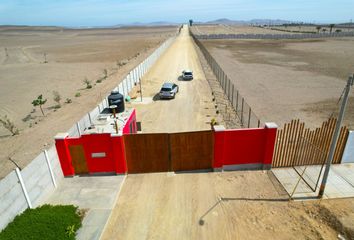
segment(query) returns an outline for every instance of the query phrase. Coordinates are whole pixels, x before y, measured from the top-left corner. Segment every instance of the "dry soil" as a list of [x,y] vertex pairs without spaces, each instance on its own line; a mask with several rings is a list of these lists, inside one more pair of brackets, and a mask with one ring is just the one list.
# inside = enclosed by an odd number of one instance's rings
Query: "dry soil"
[[103,236],[104,239],[233,239],[338,239],[338,234],[346,235],[347,239],[354,237],[351,223],[354,218],[354,199],[333,200],[329,201],[288,202],[288,197],[274,178],[271,172],[263,171],[244,172],[202,173],[187,174],[163,173],[128,175]]
[[[230,78],[246,101],[262,122],[275,122],[280,126],[294,118],[299,118],[310,127],[317,127],[331,116],[337,116],[339,106],[338,101],[346,84],[347,77],[354,72],[354,38],[342,38],[344,39],[276,40],[206,40],[202,41],[212,54]],[[344,122],[349,128],[354,128],[354,103],[353,90],[348,104]]]
[[[207,25],[195,25],[191,28],[195,34],[298,34],[302,32],[304,33],[309,32],[318,32],[315,26],[290,26],[286,27],[282,26],[274,26],[270,28],[266,27],[246,26],[219,24],[210,25],[206,24]],[[332,33],[339,29],[343,32],[350,32],[354,31],[354,28],[342,28],[338,26],[332,29]],[[325,28],[325,33],[330,33],[330,27],[323,27],[320,30],[321,34]],[[292,31],[290,32],[286,32],[281,30]]]

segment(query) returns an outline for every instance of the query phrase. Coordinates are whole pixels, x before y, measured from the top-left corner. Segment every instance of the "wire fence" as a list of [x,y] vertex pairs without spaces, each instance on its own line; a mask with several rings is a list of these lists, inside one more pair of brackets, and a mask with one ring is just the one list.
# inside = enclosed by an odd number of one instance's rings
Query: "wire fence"
[[220,66],[201,42],[195,37],[190,30],[190,33],[198,47],[199,47],[206,60],[212,70],[218,81],[225,94],[230,102],[236,113],[243,128],[259,128],[261,125],[261,121],[253,111],[249,104],[245,100],[245,98],[241,95],[239,91],[231,81],[229,77],[225,73]]
[[343,32],[339,33],[323,33],[315,34],[311,33],[299,34],[198,34],[194,35],[195,38],[200,39],[310,39],[327,38],[348,37],[354,37],[354,32]]

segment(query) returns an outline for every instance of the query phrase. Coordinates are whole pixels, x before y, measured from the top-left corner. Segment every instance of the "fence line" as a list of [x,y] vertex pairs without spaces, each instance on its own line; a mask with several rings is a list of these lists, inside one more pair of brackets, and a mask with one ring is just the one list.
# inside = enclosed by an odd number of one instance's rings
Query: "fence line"
[[193,35],[195,38],[200,39],[254,39],[301,39],[326,38],[347,37],[354,37],[354,32],[342,32],[340,33],[329,33],[309,34],[311,33],[305,34],[199,34]]
[[252,110],[252,109],[247,103],[235,86],[216,61],[211,55],[202,43],[195,37],[190,30],[190,33],[198,47],[199,47],[204,56],[213,72],[220,84],[220,85],[231,104],[235,111],[240,121],[242,127],[251,128],[256,128],[260,127],[261,123],[260,119],[257,116]]

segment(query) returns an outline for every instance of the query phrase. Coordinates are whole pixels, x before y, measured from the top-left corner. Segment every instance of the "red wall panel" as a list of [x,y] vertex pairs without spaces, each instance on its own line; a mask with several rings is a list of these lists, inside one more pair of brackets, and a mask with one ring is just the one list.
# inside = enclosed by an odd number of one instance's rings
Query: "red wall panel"
[[254,164],[271,164],[273,155],[276,134],[277,128],[265,128],[263,129],[245,129],[227,130],[215,132],[215,138],[214,161],[213,168],[220,168],[225,165]]
[[[115,172],[115,167],[114,160],[112,157],[111,134],[91,134],[89,135],[82,135],[83,144],[87,163],[88,168],[90,173],[107,172]],[[98,154],[98,153],[106,155],[102,157],[93,157],[92,154]]]
[[224,153],[225,152],[224,147],[225,133],[224,131],[222,132],[215,132],[214,135],[214,159],[213,168],[222,168],[223,165]]
[[262,163],[263,159],[265,139],[265,133],[264,129],[243,129],[235,131],[225,131],[224,146],[224,156],[223,165],[242,164],[247,164]]
[[[136,118],[136,113],[135,108],[132,113],[129,117],[127,121],[126,122],[125,126],[123,128],[123,134],[126,134],[137,133]],[[132,132],[130,132],[130,126],[132,123]]]
[[[122,136],[117,136],[109,134],[91,134],[87,135],[83,135],[78,138],[74,138],[56,139],[56,145],[59,158],[64,176],[71,176],[75,174],[74,169],[72,166],[71,158],[69,150],[69,145],[82,145],[84,149],[87,166],[90,173],[109,172],[113,172],[122,174],[126,173],[126,167],[124,149],[124,145],[122,140]],[[93,157],[92,153],[93,154],[101,154],[106,156],[98,157]]]
[[71,176],[75,175],[74,169],[71,163],[71,159],[68,147],[67,139],[56,139],[55,142],[56,148],[60,163],[62,171],[64,176]]

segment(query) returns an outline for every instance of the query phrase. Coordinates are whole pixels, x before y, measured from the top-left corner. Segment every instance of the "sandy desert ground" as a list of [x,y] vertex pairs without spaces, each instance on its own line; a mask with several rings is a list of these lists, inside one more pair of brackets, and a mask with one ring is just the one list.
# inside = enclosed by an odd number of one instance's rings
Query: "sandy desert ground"
[[223,25],[194,25],[192,28],[193,33],[196,34],[297,34],[295,33],[289,33],[282,31],[278,31],[265,28],[255,27],[249,26],[245,26]]
[[354,216],[353,199],[329,200],[300,202],[288,202],[288,197],[271,172],[263,171],[241,172],[205,173],[186,174],[162,173],[128,175],[102,239],[243,239],[338,239],[338,234],[353,234],[351,222]]
[[[299,118],[309,127],[317,127],[332,115],[337,116],[339,107],[338,102],[349,75],[354,73],[354,38],[336,39],[296,40],[204,40],[203,42],[230,78],[246,101],[260,118],[262,122],[272,121],[281,126],[292,119]],[[354,126],[354,96],[352,91],[347,107],[344,123],[352,129]]]
[[[53,138],[56,134],[67,130],[85,114],[97,105],[107,93],[119,83],[126,73],[145,58],[161,43],[170,36],[176,33],[176,27],[148,27],[105,29],[79,29],[14,27],[0,27],[0,117],[7,115],[20,130],[20,135],[12,137],[1,125],[0,130],[0,178],[4,177],[15,166],[7,159],[10,157],[23,167],[39,153],[53,143]],[[44,107],[45,117],[41,116],[40,110],[33,107],[31,103],[40,93],[48,100]],[[60,92],[62,107],[56,110],[54,109],[53,90]],[[94,88],[86,90],[83,82],[86,77],[91,82]],[[95,82],[104,76],[103,69],[107,69],[109,77],[101,83]],[[72,104],[64,104],[66,98],[71,98]],[[44,54],[45,52],[48,63],[44,63]],[[74,97],[79,93],[81,97]]]

